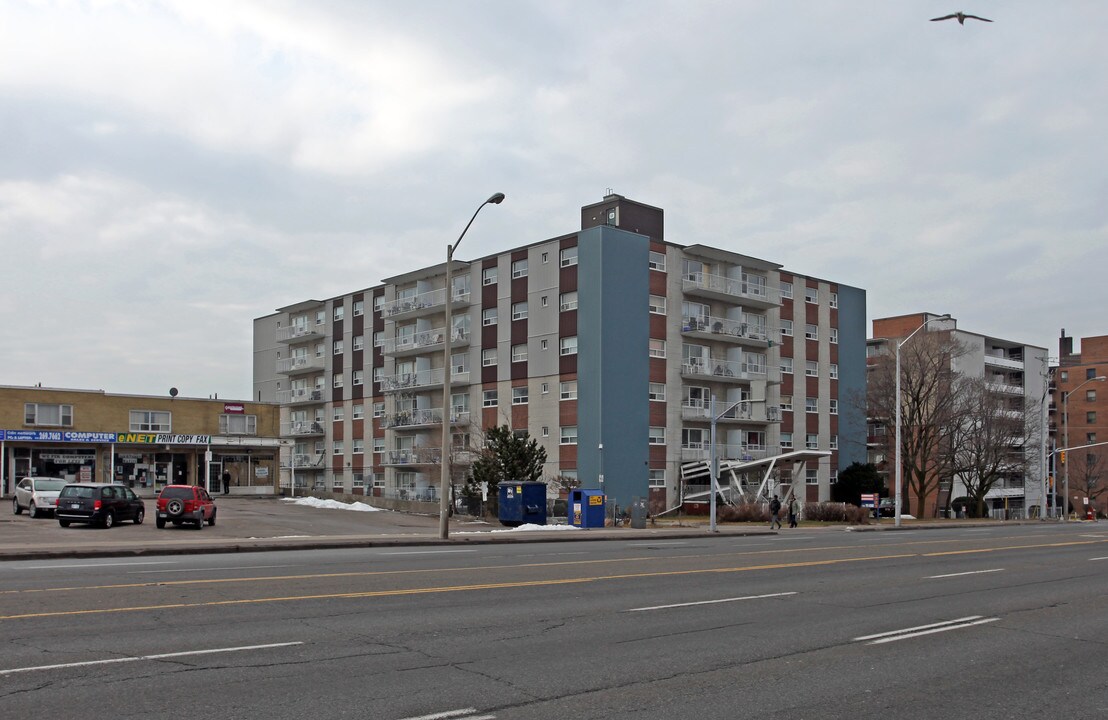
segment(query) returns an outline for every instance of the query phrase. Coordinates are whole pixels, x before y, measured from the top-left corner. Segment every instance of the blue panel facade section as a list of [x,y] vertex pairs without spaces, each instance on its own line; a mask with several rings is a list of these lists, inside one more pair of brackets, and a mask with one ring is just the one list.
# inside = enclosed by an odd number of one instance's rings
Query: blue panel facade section
[[578,237],[578,477],[583,488],[600,488],[599,479],[603,473],[605,494],[622,507],[629,507],[633,498],[648,497],[649,275],[649,238],[602,225],[581,232]]
[[843,285],[838,285],[838,299],[839,345],[838,350],[839,380],[839,470],[843,469],[855,462],[863,463],[867,462],[866,433],[866,421],[864,409],[864,400],[866,389],[866,290]]

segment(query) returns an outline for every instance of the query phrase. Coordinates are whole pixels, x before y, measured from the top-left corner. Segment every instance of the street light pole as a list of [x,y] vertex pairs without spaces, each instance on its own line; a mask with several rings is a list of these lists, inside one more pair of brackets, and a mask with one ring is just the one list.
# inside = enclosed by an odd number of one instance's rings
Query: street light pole
[[950,313],[926,320],[903,340],[897,342],[895,354],[896,366],[895,391],[895,492],[894,508],[895,527],[900,527],[902,518],[901,491],[902,479],[901,440],[901,371],[900,350],[914,335],[924,328],[931,322],[939,320],[947,320],[951,318]]
[[452,264],[453,254],[480,211],[486,204],[500,204],[505,198],[505,194],[497,192],[479,205],[456,242],[448,246],[445,279],[444,361],[443,368],[442,444],[440,462],[441,473],[440,484],[440,516],[439,537],[444,540],[449,538],[449,520],[451,488],[450,447],[451,434],[450,409],[451,371],[452,299]]
[[[1070,444],[1068,436],[1068,398],[1071,392],[1075,392],[1085,385],[1092,381],[1104,382],[1108,376],[1095,376],[1097,377],[1088,378],[1071,391],[1063,391],[1062,399],[1063,425],[1063,448],[1069,448]],[[1069,482],[1068,475],[1069,461],[1068,458],[1063,462],[1063,499],[1062,522],[1068,522],[1069,490]]]

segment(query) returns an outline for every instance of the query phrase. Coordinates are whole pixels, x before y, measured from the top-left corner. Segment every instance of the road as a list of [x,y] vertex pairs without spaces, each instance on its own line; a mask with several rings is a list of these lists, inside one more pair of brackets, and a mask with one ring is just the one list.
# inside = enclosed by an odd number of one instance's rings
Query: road
[[265,553],[0,562],[0,717],[69,719],[98,714],[150,718],[484,718],[488,720],[590,718],[975,718],[1108,717],[1108,618],[1108,527],[1071,524],[863,533],[804,529],[776,536],[432,547],[390,547]]

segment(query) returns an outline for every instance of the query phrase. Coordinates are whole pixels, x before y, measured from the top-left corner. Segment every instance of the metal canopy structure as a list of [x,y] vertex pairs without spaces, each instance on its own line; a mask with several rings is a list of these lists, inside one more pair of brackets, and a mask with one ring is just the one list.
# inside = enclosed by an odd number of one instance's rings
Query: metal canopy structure
[[[788,465],[802,473],[806,462],[832,456],[830,451],[799,450],[759,459],[747,460],[719,459],[720,496],[728,503],[734,505],[744,502],[768,501],[771,494],[770,487],[774,472],[780,465]],[[710,483],[711,469],[709,461],[698,461],[681,464],[682,479],[686,484],[691,480],[705,479]],[[710,500],[711,488],[707,490],[683,495],[683,503]],[[727,484],[722,481],[726,472]]]

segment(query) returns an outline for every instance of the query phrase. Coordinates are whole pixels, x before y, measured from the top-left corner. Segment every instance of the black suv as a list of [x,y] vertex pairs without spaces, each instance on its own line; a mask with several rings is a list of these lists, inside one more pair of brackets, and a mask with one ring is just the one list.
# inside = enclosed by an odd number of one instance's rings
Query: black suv
[[67,527],[73,522],[92,524],[110,528],[119,520],[131,520],[137,525],[143,522],[145,511],[144,503],[133,491],[123,485],[92,483],[72,483],[63,487],[59,494],[55,514],[61,527]]

